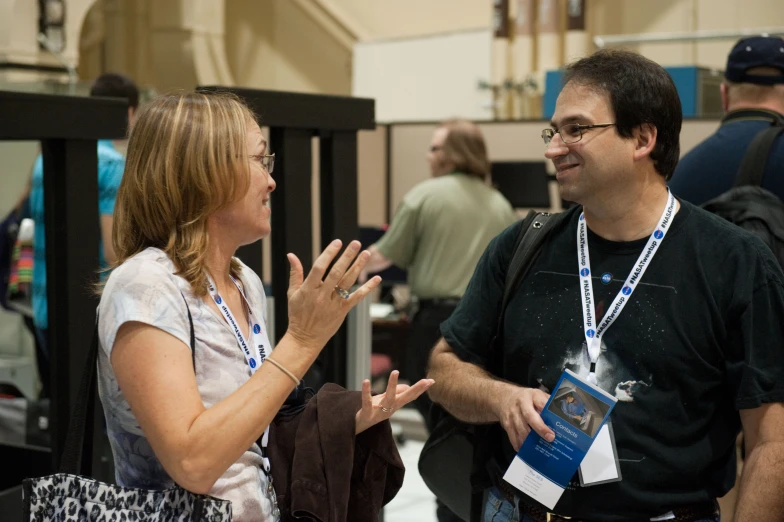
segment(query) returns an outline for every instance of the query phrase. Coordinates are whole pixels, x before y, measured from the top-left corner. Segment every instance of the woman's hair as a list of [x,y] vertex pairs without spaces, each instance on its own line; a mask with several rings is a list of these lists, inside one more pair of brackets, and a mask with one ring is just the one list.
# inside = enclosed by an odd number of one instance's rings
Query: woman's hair
[[488,159],[485,141],[478,126],[471,121],[455,119],[446,121],[440,124],[438,128],[444,128],[448,131],[443,148],[445,160],[453,165],[456,171],[476,176],[486,180],[490,173],[490,163]]
[[[257,121],[255,115],[238,97],[228,93],[195,93],[162,95],[143,106],[130,133],[124,175],[118,191],[114,215],[112,240],[117,257],[116,266],[150,246],[163,250],[174,263],[178,274],[188,281],[196,295],[202,296],[207,294],[205,258],[209,241],[207,217],[239,198],[248,189],[250,172],[247,156],[247,130],[249,123]],[[231,272],[236,278],[239,272],[239,264],[232,259]]]

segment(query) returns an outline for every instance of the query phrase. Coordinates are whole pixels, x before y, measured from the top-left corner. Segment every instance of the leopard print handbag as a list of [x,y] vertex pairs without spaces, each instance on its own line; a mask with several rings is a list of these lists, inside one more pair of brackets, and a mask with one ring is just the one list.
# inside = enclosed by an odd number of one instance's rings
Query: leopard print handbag
[[89,478],[63,473],[24,481],[24,522],[230,522],[232,517],[231,502],[202,495],[196,495],[177,487],[171,489],[154,491],[123,487],[103,483]]
[[[81,471],[82,455],[89,455],[91,450],[85,444],[85,433],[93,428],[92,424],[93,414],[91,405],[95,403],[98,341],[97,318],[96,327],[67,436],[60,466],[60,473],[23,481],[23,522],[231,522],[232,516],[231,502],[204,495],[193,494],[179,487],[163,490],[145,490],[108,484],[79,475]],[[191,350],[195,348],[192,318],[188,309],[188,317],[191,324]]]

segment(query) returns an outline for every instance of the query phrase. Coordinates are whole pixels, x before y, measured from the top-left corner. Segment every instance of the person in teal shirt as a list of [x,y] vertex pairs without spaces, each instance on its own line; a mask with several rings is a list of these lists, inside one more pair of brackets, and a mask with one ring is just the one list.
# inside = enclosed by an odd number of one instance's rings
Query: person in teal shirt
[[[33,170],[29,200],[31,216],[35,223],[34,238],[34,257],[32,291],[33,322],[36,332],[37,363],[42,386],[41,397],[48,397],[49,393],[48,308],[46,278],[46,259],[43,174],[43,159],[40,154],[36,159]],[[125,158],[117,149],[115,145],[121,143],[108,140],[100,140],[97,147],[98,165],[98,204],[101,234],[99,254],[101,269],[109,266],[116,260],[111,241],[112,224],[116,194],[120,184],[125,166]],[[139,102],[139,92],[133,81],[123,75],[108,73],[97,78],[91,87],[90,96],[125,98],[128,102],[128,127],[132,127]]]

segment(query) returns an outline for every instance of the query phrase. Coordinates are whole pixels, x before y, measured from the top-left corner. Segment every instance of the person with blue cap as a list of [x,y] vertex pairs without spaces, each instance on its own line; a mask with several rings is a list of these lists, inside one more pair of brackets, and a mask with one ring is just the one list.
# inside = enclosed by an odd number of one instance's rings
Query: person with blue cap
[[[726,114],[718,130],[693,149],[680,160],[669,186],[675,195],[694,204],[701,205],[732,189],[743,158],[753,139],[762,131],[777,123],[784,125],[784,39],[772,36],[755,36],[742,39],[736,43],[728,57],[724,80],[720,86],[723,108]],[[768,156],[762,180],[762,187],[784,200],[784,132],[773,143]]]

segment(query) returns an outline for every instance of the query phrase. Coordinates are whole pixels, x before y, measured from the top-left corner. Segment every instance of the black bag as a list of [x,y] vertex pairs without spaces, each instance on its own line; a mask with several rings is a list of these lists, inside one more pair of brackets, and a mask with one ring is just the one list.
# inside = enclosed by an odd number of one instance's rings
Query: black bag
[[[759,132],[750,144],[740,166],[733,188],[710,201],[703,204],[701,207],[727,220],[756,235],[766,243],[784,268],[784,202],[775,195],[761,186],[769,154],[776,138],[784,132],[784,121],[780,119],[772,120],[771,127]],[[779,166],[783,176],[784,166]]]
[[[204,495],[193,494],[177,486],[164,490],[144,490],[103,483],[88,477],[79,476],[85,462],[90,460],[89,438],[85,435],[92,432],[94,417],[92,410],[96,401],[96,382],[98,346],[98,325],[96,320],[94,337],[87,359],[66,440],[60,465],[60,473],[23,481],[23,522],[50,522],[54,521],[73,522],[105,520],[136,522],[151,520],[187,522],[230,522],[232,517],[231,502]],[[188,310],[192,356],[195,366],[195,340],[191,314]]]
[[[473,425],[461,422],[434,403],[432,413],[437,421],[421,452],[418,464],[419,472],[428,488],[453,512],[466,522],[478,521],[481,515],[483,491],[493,484],[486,470],[486,464],[491,457],[493,449],[488,441],[496,440],[501,431],[500,425]],[[488,370],[495,375],[500,375],[503,367],[502,349],[499,340],[502,334],[503,317],[509,300],[519,282],[532,264],[549,231],[566,215],[531,212],[522,224],[515,251],[507,271],[504,292],[496,333],[489,345],[489,359]]]
[[20,220],[17,215],[16,211],[12,210],[7,217],[0,222],[0,306],[9,311],[15,311],[8,306],[7,299],[8,287],[13,253],[19,228]]

